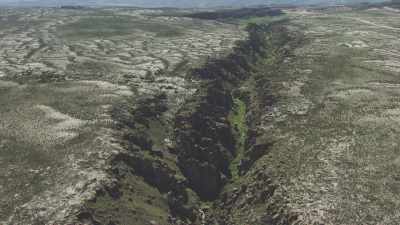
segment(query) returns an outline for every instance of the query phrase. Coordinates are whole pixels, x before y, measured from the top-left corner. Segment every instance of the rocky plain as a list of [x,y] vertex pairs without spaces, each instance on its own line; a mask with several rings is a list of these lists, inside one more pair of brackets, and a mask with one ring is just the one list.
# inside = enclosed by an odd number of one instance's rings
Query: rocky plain
[[398,137],[400,109],[400,75],[400,12],[396,4],[352,5],[351,6],[266,8],[203,12],[195,10],[123,8],[87,8],[81,7],[41,8],[0,8],[0,225],[223,225],[340,225],[371,224],[394,225],[400,223],[400,162]]

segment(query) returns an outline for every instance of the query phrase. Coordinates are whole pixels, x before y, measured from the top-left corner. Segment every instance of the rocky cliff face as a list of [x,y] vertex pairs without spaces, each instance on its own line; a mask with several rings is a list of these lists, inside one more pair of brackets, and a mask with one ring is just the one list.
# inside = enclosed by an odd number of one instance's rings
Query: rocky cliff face
[[232,103],[229,90],[217,83],[207,83],[199,92],[194,99],[191,100],[180,110],[176,119],[176,130],[178,161],[180,167],[184,175],[188,178],[189,185],[203,200],[212,200],[216,198],[221,188],[230,176],[229,164],[234,154],[234,140],[231,132],[231,128],[227,120],[227,116],[231,107]]

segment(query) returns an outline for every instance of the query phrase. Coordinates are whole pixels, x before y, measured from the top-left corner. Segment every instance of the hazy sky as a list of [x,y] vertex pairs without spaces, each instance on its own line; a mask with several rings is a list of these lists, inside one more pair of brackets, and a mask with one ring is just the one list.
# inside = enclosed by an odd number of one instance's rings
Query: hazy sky
[[[25,6],[50,6],[69,5],[67,4],[76,5],[126,5],[148,7],[158,7],[162,6],[181,7],[196,7],[219,6],[224,5],[241,6],[261,4],[283,4],[287,3],[294,4],[299,4],[303,3],[308,4],[321,3],[332,4],[339,3],[364,2],[367,0],[0,0],[0,4],[4,5]],[[370,0],[370,2],[377,2],[383,0]]]

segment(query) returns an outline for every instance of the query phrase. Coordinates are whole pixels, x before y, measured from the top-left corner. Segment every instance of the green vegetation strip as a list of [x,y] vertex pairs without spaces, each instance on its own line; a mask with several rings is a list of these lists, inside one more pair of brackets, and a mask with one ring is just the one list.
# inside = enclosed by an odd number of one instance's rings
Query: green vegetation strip
[[242,157],[243,159],[245,145],[248,129],[246,121],[246,105],[243,101],[238,98],[234,98],[234,105],[228,117],[230,123],[236,140],[236,155],[230,166],[230,170],[232,175],[233,181],[239,177],[239,168]]

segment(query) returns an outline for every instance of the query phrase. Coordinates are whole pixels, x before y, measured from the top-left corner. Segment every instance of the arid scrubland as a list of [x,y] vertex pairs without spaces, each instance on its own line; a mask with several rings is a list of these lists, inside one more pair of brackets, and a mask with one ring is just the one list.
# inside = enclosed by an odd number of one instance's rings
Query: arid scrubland
[[[18,9],[0,8],[0,197],[0,224],[26,225],[59,224],[183,225],[187,224],[252,225],[370,224],[395,225],[400,223],[400,158],[398,133],[400,129],[400,12],[392,7],[330,7],[324,8],[285,8],[284,15],[275,12],[270,16],[227,18],[232,12],[195,14],[199,19],[191,18],[188,11],[179,12],[169,9],[150,10],[130,8],[66,9],[46,8]],[[219,20],[204,20],[212,16]],[[234,15],[243,15],[241,10]]]

